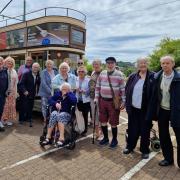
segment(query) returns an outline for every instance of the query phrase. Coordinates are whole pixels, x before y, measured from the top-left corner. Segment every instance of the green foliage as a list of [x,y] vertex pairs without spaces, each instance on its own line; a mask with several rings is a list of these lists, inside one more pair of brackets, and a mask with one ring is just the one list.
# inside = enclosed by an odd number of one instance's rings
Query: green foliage
[[123,69],[123,72],[127,78],[131,73],[132,73],[136,71],[135,67],[127,67]]
[[150,69],[154,71],[159,71],[161,69],[160,64],[160,58],[163,56],[168,55],[172,55],[175,59],[176,67],[179,66],[180,66],[180,39],[173,40],[173,39],[168,38],[164,38],[157,46],[157,47],[152,53],[151,55],[150,53]]
[[92,64],[87,64],[86,66],[88,73],[88,75],[91,75],[93,70],[93,68]]

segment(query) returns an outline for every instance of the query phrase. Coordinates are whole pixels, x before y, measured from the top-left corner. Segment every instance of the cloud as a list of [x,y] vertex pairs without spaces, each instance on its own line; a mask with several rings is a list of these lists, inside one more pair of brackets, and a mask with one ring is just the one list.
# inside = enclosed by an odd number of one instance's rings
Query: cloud
[[[39,1],[31,0],[26,0],[27,4],[27,11],[31,11],[49,6],[53,6],[56,7],[61,6],[76,9],[86,14],[87,18],[86,29],[87,27],[87,37],[86,56],[90,59],[97,57],[104,59],[109,55],[115,56],[118,59],[133,61],[140,56],[145,56],[152,52],[155,47],[163,37],[180,38],[180,30],[179,32],[180,23],[179,19],[180,15],[179,11],[180,7],[180,1],[175,2],[175,0],[153,0],[149,1],[145,0],[105,0],[101,1],[93,0],[60,0],[37,0]],[[7,15],[13,16],[23,12],[23,1],[12,1],[9,7],[3,12]],[[8,0],[0,0],[0,7],[4,7]]]

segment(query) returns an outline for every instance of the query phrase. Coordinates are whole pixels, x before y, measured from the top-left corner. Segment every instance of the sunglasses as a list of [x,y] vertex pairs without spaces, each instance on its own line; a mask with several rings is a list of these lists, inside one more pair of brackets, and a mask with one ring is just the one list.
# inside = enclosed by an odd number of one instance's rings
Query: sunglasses
[[81,62],[78,62],[78,65],[83,65],[85,63]]
[[77,71],[80,73],[84,73],[86,71]]

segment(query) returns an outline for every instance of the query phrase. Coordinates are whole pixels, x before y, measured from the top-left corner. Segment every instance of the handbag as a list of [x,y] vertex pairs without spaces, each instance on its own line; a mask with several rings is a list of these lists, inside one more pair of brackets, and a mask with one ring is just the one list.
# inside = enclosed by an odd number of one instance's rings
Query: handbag
[[75,131],[79,133],[80,135],[85,129],[84,119],[81,110],[80,112],[76,106],[75,114],[76,118],[75,125]]
[[112,86],[109,75],[106,76],[108,76],[108,80],[112,95],[113,99],[113,105],[115,109],[115,110],[119,110],[121,105],[121,100],[119,96],[116,96],[112,87]]

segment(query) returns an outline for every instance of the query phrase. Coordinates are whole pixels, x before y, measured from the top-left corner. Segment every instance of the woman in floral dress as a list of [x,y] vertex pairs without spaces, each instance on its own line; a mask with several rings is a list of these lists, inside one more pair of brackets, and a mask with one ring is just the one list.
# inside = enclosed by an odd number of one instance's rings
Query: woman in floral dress
[[2,116],[2,120],[3,120],[5,125],[7,125],[11,126],[13,124],[12,121],[16,120],[16,105],[17,89],[18,77],[16,72],[14,68],[15,66],[15,60],[11,57],[10,56],[5,59],[8,70],[8,78],[9,82],[8,86],[6,102],[4,108],[3,114]]

